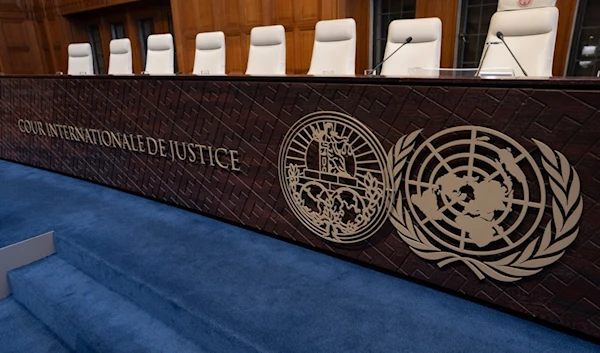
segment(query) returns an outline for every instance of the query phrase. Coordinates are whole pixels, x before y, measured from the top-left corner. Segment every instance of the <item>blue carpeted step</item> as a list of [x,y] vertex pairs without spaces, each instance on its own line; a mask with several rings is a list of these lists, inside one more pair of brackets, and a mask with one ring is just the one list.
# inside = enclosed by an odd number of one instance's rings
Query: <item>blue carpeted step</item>
[[[7,224],[8,230],[36,233],[55,229],[59,255],[101,283],[128,298],[190,339],[214,352],[241,352],[256,351],[289,352],[560,352],[568,351],[587,352],[598,351],[598,347],[578,339],[434,290],[395,278],[169,206],[78,180],[35,169],[0,161],[0,211],[18,205],[28,216]],[[4,224],[0,221],[0,235],[4,233]]]
[[11,297],[0,301],[0,351],[6,353],[22,353],[26,352],[45,353],[66,353],[70,352],[56,336],[42,323],[35,318],[24,308]]
[[53,256],[35,263],[9,272],[9,278],[13,291],[13,297],[43,322],[72,349],[81,352],[200,352],[197,347],[151,316],[117,294],[107,289],[56,256]]
[[[154,208],[147,230],[121,237],[107,235],[112,241],[85,235],[79,237],[57,236],[59,254],[111,287],[133,300],[188,336],[210,344],[206,349],[216,352],[244,352],[253,351],[276,352],[500,352],[540,351],[547,352],[599,352],[600,348],[578,339],[434,290],[401,280],[210,219],[189,214],[190,219],[161,223],[165,214]],[[179,229],[177,224],[195,225],[194,231]]]

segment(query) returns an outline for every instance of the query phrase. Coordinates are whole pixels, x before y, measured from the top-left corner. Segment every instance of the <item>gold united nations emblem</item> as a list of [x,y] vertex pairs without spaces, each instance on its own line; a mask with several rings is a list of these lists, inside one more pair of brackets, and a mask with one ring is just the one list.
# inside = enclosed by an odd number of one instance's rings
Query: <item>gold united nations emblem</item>
[[375,234],[388,217],[396,228],[399,236],[418,257],[435,262],[441,267],[456,262],[464,262],[481,280],[487,276],[500,281],[512,282],[537,273],[560,258],[577,236],[583,207],[578,174],[563,155],[538,141],[533,141],[540,153],[537,159],[520,144],[508,136],[492,129],[473,126],[463,126],[446,129],[428,138],[421,138],[421,130],[402,137],[385,156],[381,145],[368,128],[353,118],[342,114],[326,112],[309,115],[298,122],[285,137],[280,156],[280,178],[286,199],[296,215],[308,229],[324,239],[341,243],[350,243],[364,240]]

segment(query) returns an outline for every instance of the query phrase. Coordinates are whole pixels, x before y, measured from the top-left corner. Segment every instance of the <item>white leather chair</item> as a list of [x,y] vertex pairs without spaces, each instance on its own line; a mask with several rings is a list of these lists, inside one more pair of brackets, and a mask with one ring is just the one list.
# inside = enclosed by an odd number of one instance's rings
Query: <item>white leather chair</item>
[[91,45],[88,43],[73,43],[68,46],[68,66],[67,75],[94,75],[94,70],[93,59]]
[[344,19],[320,21],[316,24],[314,45],[310,67],[308,75],[355,75],[356,39],[356,24],[353,18]]
[[505,68],[513,69],[515,76],[525,76],[508,50],[495,34],[500,31],[504,35],[504,39],[529,76],[546,77],[552,76],[552,69],[558,22],[559,12],[555,5],[557,0],[539,0],[531,1],[525,7],[519,0],[498,0],[498,10],[492,17],[486,42],[500,42],[500,44],[489,45],[488,53],[480,64],[482,72]]
[[147,43],[147,51],[145,73],[151,75],[174,75],[174,52],[173,37],[169,32],[165,34],[156,34],[148,36]]
[[110,49],[108,75],[133,75],[132,64],[132,60],[131,43],[128,38],[123,38],[121,39],[115,39],[111,40],[109,45]]
[[213,75],[224,75],[225,73],[226,54],[225,47],[225,37],[223,32],[209,32],[205,33],[198,33],[196,37],[196,45],[193,74],[198,75],[204,74]]
[[[386,46],[383,59],[388,58],[382,65],[381,75],[392,75],[405,76],[409,74],[409,69],[416,68],[433,69],[428,71],[437,76],[437,70],[440,66],[441,55],[442,21],[438,18],[421,18],[417,19],[409,19],[392,21],[389,26]],[[413,40],[389,58],[406,40],[410,36]]]
[[285,30],[283,26],[278,25],[266,26],[256,27],[251,30],[250,47],[246,75],[285,75],[286,71],[286,51]]

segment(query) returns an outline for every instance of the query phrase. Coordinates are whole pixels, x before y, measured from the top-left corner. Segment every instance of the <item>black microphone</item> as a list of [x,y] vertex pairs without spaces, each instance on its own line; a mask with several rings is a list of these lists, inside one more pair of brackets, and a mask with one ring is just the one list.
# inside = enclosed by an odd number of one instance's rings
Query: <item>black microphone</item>
[[504,36],[502,32],[498,31],[496,34],[496,35],[502,42],[508,50],[511,55],[522,71],[525,76],[528,77],[528,75],[510,48],[504,40]]
[[502,43],[500,42],[486,42],[485,44],[485,48],[483,54],[479,63],[479,65],[475,74],[475,77],[479,76],[482,70],[483,66],[483,62],[484,62],[489,50],[490,45],[494,45]]
[[379,68],[390,58],[404,46],[409,43],[412,42],[413,38],[410,36],[405,39],[405,40],[402,44],[402,45],[397,48],[397,49],[386,58],[373,68],[373,71],[376,75],[376,70]]

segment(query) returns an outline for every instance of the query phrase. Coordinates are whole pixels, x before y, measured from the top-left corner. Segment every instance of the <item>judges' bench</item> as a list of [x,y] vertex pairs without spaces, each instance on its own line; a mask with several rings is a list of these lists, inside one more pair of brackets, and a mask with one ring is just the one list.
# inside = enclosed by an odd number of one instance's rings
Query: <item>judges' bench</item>
[[228,220],[280,238],[428,284],[596,338],[600,338],[600,192],[597,174],[600,169],[600,81],[592,79],[436,79],[365,77],[134,76],[130,77],[4,76],[0,78],[0,158],[59,172]]

